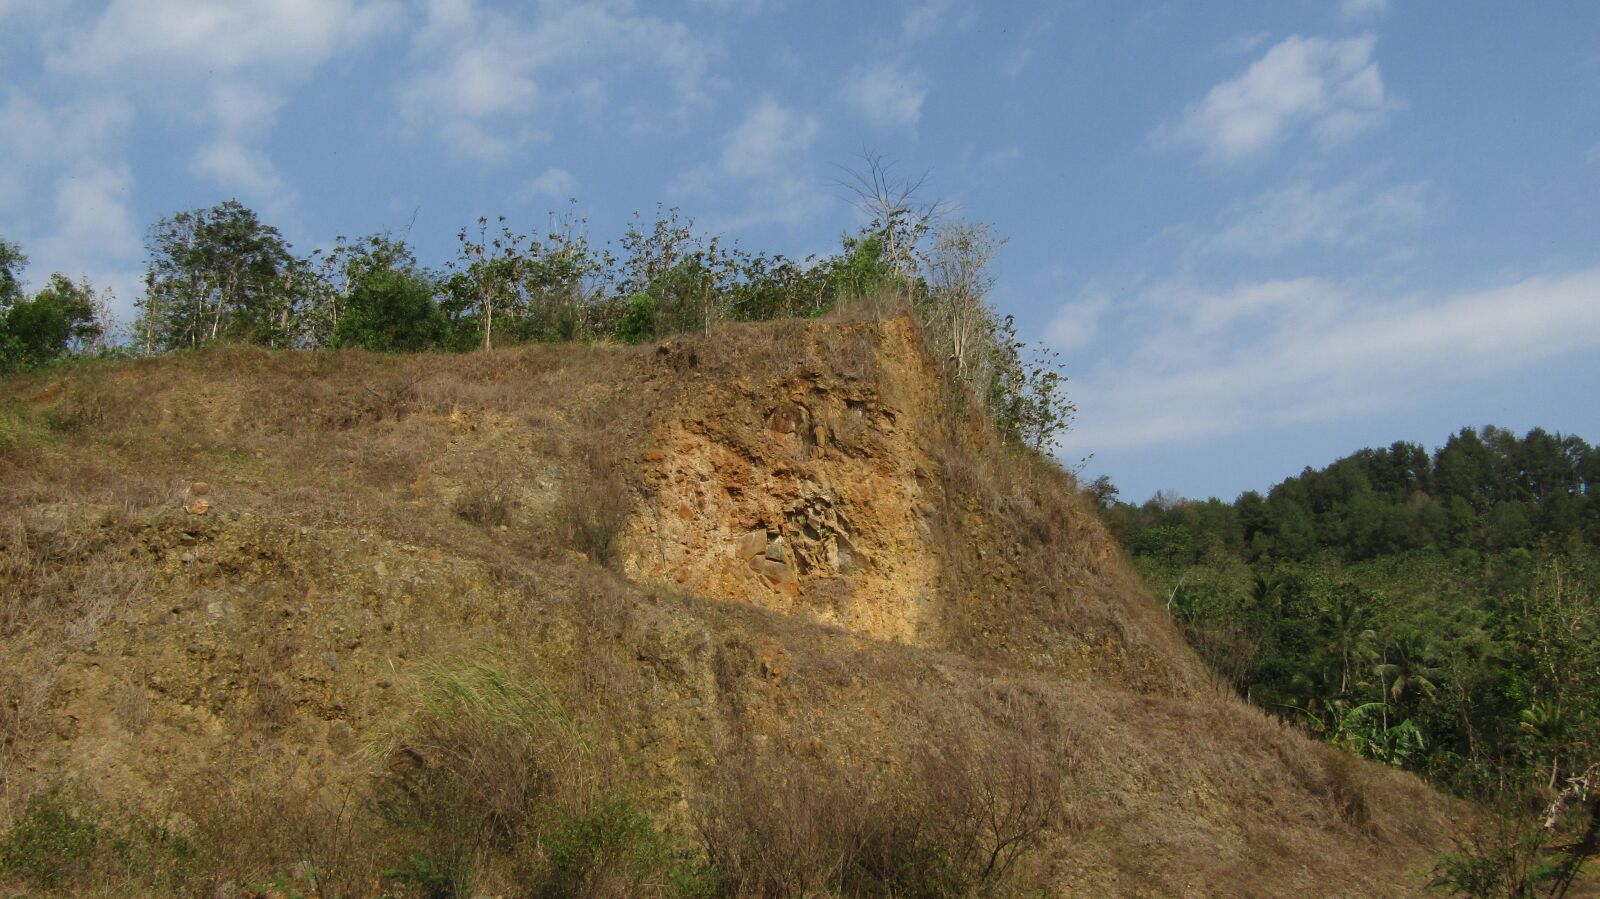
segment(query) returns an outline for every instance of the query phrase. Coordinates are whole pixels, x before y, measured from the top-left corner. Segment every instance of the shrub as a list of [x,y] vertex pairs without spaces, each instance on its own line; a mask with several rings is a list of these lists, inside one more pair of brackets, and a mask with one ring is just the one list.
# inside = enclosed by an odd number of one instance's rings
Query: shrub
[[555,526],[569,546],[585,554],[597,564],[607,565],[613,561],[616,540],[626,523],[632,504],[627,484],[612,470],[592,461],[587,465],[567,476],[553,511]]
[[405,352],[435,348],[443,342],[448,322],[433,297],[434,287],[421,276],[407,271],[377,270],[367,275],[353,291],[334,331],[334,345],[344,347],[358,347],[379,352]]
[[438,831],[469,849],[482,844],[508,845],[533,825],[544,804],[572,793],[588,776],[585,751],[569,720],[546,688],[536,679],[517,679],[493,665],[468,663],[456,666],[426,665],[421,670],[422,689],[418,707],[389,749],[391,778],[382,804],[394,817]]
[[543,838],[543,875],[537,895],[555,897],[606,895],[693,897],[713,895],[718,882],[714,872],[707,864],[673,843],[635,804],[623,797],[607,797],[563,818]]
[[648,293],[640,293],[631,297],[628,301],[626,309],[617,324],[615,333],[618,339],[626,343],[635,344],[655,339],[656,335],[657,302],[654,296]]
[[455,515],[481,527],[492,528],[503,526],[509,522],[517,506],[516,500],[511,497],[503,484],[490,485],[481,483],[468,486],[459,493],[451,505]]
[[62,790],[56,789],[30,797],[23,815],[0,840],[0,876],[18,876],[39,887],[50,889],[58,887],[72,873],[80,869],[92,856],[100,837],[100,828],[94,819],[78,810]]

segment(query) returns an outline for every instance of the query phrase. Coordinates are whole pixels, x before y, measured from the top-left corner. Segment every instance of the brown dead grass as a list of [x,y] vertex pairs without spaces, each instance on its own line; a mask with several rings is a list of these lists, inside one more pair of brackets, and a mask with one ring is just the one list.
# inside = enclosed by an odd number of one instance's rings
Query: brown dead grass
[[[720,895],[910,892],[909,870],[942,872],[944,890],[982,895],[1035,886],[1070,895],[1395,895],[1415,892],[1459,811],[1408,776],[1350,759],[1296,734],[1217,687],[1135,579],[1064,471],[936,410],[914,424],[928,455],[929,539],[939,558],[940,643],[902,646],[740,603],[709,601],[657,583],[630,583],[606,565],[647,491],[639,459],[665,415],[714,415],[712,386],[739,381],[753,393],[823,375],[871,391],[889,365],[915,371],[916,360],[887,359],[869,314],[852,322],[737,325],[651,347],[536,346],[458,356],[272,352],[232,348],[6,379],[0,391],[0,834],[14,826],[29,797],[69,779],[147,859],[137,871],[107,855],[71,893],[201,893],[319,870],[322,896],[422,895],[417,881],[384,877],[430,845],[419,833],[462,835],[434,862],[494,894],[514,895],[540,868],[549,810],[591,807],[607,789],[626,793],[679,846],[697,847],[725,873]],[[584,749],[414,714],[424,665],[490,661],[545,686]],[[875,436],[843,417],[830,437],[844,452],[867,453]],[[207,515],[182,511],[192,482],[209,483]],[[426,811],[461,815],[450,830],[417,829]],[[589,895],[624,888],[598,878]]]

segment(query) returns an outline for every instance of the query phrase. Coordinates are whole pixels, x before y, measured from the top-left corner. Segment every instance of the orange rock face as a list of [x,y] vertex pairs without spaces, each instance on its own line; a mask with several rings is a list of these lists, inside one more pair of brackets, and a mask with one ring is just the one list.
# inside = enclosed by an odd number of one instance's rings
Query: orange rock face
[[[908,321],[868,322],[803,333],[803,363],[766,380],[708,380],[705,393],[685,397],[658,428],[642,458],[654,501],[631,522],[625,568],[635,578],[672,582],[703,595],[802,615],[883,639],[925,643],[937,625],[927,611],[937,576],[937,563],[920,526],[929,461],[925,442],[937,426],[925,358],[913,347]],[[819,345],[821,338],[861,342],[875,361],[875,372],[842,372],[834,358],[840,347]]]

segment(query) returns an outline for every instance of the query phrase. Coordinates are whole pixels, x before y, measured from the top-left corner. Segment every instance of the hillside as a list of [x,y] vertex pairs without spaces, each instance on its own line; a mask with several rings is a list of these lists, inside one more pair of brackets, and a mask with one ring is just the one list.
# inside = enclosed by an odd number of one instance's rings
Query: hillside
[[[0,822],[14,886],[73,894],[211,894],[223,884],[325,895],[641,895],[931,894],[1042,889],[1047,895],[1402,895],[1419,892],[1461,811],[1411,777],[1301,737],[1217,683],[1145,590],[1066,473],[997,440],[951,407],[912,323],[892,320],[743,324],[651,346],[538,345],[457,356],[217,348],[142,362],[87,365],[0,381]],[[59,835],[19,862],[22,832]]]

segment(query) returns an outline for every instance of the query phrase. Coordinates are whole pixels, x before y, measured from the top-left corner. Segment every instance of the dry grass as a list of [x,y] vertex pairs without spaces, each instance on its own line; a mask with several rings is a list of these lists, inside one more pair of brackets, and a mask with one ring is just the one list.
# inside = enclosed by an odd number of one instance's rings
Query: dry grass
[[[79,784],[74,800],[107,836],[59,895],[208,894],[279,884],[307,895],[533,895],[995,895],[1035,887],[1072,894],[1312,894],[1334,882],[1348,895],[1400,894],[1445,831],[1446,806],[1411,779],[1327,752],[1209,686],[1207,675],[1130,575],[1064,471],[937,409],[907,413],[907,397],[875,395],[923,439],[926,512],[941,573],[928,605],[942,643],[898,646],[745,605],[707,601],[618,575],[619,538],[648,489],[639,454],[719,387],[765,396],[821,376],[868,396],[911,362],[888,358],[876,309],[835,324],[732,325],[653,347],[527,347],[461,356],[288,353],[222,348],[160,360],[9,378],[0,384],[0,831],[8,834],[55,777]],[[830,421],[833,444],[863,453],[876,436]],[[183,512],[188,484],[210,483],[208,515]]]

